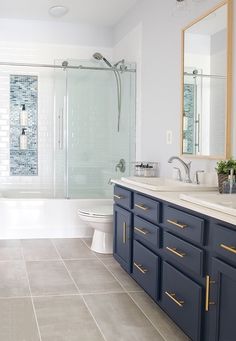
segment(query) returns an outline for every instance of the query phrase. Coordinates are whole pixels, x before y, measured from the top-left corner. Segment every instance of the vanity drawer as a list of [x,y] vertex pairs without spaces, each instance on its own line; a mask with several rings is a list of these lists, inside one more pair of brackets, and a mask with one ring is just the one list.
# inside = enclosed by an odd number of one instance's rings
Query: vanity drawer
[[128,190],[118,186],[115,186],[114,189],[114,199],[115,203],[116,203],[121,206],[125,208],[131,209],[132,201],[132,193]]
[[159,266],[159,257],[140,244],[140,243],[134,240],[133,249],[133,272],[132,276],[149,295],[153,297],[154,301],[158,298],[158,294],[159,288],[158,289]]
[[200,340],[201,315],[202,297],[202,288],[197,284],[184,275],[166,262],[163,262],[163,274],[162,295],[162,299],[161,299],[163,307],[170,316],[185,332],[192,340]]
[[236,230],[234,231],[222,226],[217,224],[213,224],[213,247],[215,252],[227,259],[236,263]]
[[170,230],[190,240],[203,245],[204,229],[204,219],[195,216],[174,208],[170,206],[164,206],[163,213],[163,222],[166,227]]
[[203,250],[200,249],[192,245],[191,244],[180,239],[167,232],[164,232],[163,248],[165,249],[165,252],[168,259],[177,263],[189,269],[199,275],[202,275],[203,271]]
[[159,227],[156,226],[139,217],[135,216],[134,217],[134,237],[141,242],[154,250],[159,248],[160,240],[160,231]]
[[135,193],[134,196],[134,212],[138,215],[156,224],[159,222],[159,216],[160,206],[159,202],[156,201],[141,195]]

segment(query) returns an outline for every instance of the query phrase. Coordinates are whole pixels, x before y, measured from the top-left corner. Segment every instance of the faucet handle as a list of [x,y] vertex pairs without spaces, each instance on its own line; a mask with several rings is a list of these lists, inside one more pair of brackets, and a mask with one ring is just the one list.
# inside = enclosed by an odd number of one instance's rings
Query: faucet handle
[[198,184],[200,184],[199,177],[199,173],[204,173],[204,170],[197,170],[195,173],[196,184],[200,185]]

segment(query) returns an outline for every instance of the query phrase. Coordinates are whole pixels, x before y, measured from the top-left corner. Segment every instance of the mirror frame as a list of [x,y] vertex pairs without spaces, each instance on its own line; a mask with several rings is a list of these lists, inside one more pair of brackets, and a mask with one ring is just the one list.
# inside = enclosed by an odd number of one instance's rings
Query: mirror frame
[[[181,116],[180,123],[181,121],[180,142],[180,156],[190,159],[209,159],[213,160],[228,159],[231,157],[231,153],[232,143],[231,139],[232,129],[231,124],[232,116],[232,48],[233,26],[233,9],[232,0],[225,0],[204,14],[193,21],[182,29],[181,59]],[[226,129],[225,140],[224,155],[192,155],[183,153],[183,123],[184,101],[184,52],[185,46],[184,39],[186,30],[206,17],[224,5],[227,5],[227,68],[226,95],[226,105],[225,109]]]

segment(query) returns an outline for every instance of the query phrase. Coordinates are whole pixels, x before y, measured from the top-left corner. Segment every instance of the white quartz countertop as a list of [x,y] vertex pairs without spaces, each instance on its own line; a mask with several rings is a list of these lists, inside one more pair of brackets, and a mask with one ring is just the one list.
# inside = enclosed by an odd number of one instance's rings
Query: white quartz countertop
[[[113,179],[111,182],[120,186],[139,192],[158,199],[163,200],[168,202],[182,207],[214,218],[231,224],[235,226],[236,229],[236,218],[232,215],[221,212],[192,203],[180,199],[180,194],[185,192],[181,191],[182,192],[162,192],[154,191],[142,188],[140,186],[136,186],[132,184],[127,183],[121,180],[119,180]],[[191,191],[186,194],[191,195]],[[207,192],[203,192],[204,194],[209,193]]]

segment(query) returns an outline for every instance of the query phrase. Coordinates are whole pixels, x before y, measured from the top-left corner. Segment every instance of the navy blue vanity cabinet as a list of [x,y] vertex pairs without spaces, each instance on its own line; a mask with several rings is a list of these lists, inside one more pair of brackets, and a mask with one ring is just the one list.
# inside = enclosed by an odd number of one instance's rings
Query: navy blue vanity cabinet
[[114,257],[120,264],[124,269],[130,273],[131,269],[131,257],[132,229],[131,231],[132,223],[132,213],[122,208],[117,205],[114,205],[114,234],[113,253]]
[[[212,271],[211,275],[208,280],[209,284],[206,303],[208,312],[210,317],[210,334],[209,341],[236,341],[236,268],[231,266],[224,262],[216,258],[212,258]],[[236,230],[234,233],[236,234]]]
[[132,277],[176,323],[192,341],[236,341],[236,226],[179,206],[139,192],[116,186],[115,190],[114,223],[114,256],[124,269],[129,272]]
[[202,245],[204,240],[204,227],[205,221],[201,218],[194,214],[188,213],[178,208],[169,205],[165,205],[163,209],[163,223],[166,228],[176,234],[188,240],[196,243]]
[[159,257],[137,241],[134,239],[133,250],[133,269],[132,276],[145,290],[154,300],[157,300],[159,296],[159,275],[160,271],[159,266]]
[[201,323],[202,301],[202,287],[184,275],[174,267],[167,263],[168,262],[163,262],[163,271],[162,292],[162,296],[161,300],[162,306],[168,314],[183,330],[192,340],[200,340],[201,330]]
[[200,276],[204,275],[203,274],[203,256],[204,254],[203,250],[179,238],[168,232],[164,232],[163,237],[163,248],[165,252],[167,259],[171,261],[175,264],[180,266],[180,267],[195,273]]

